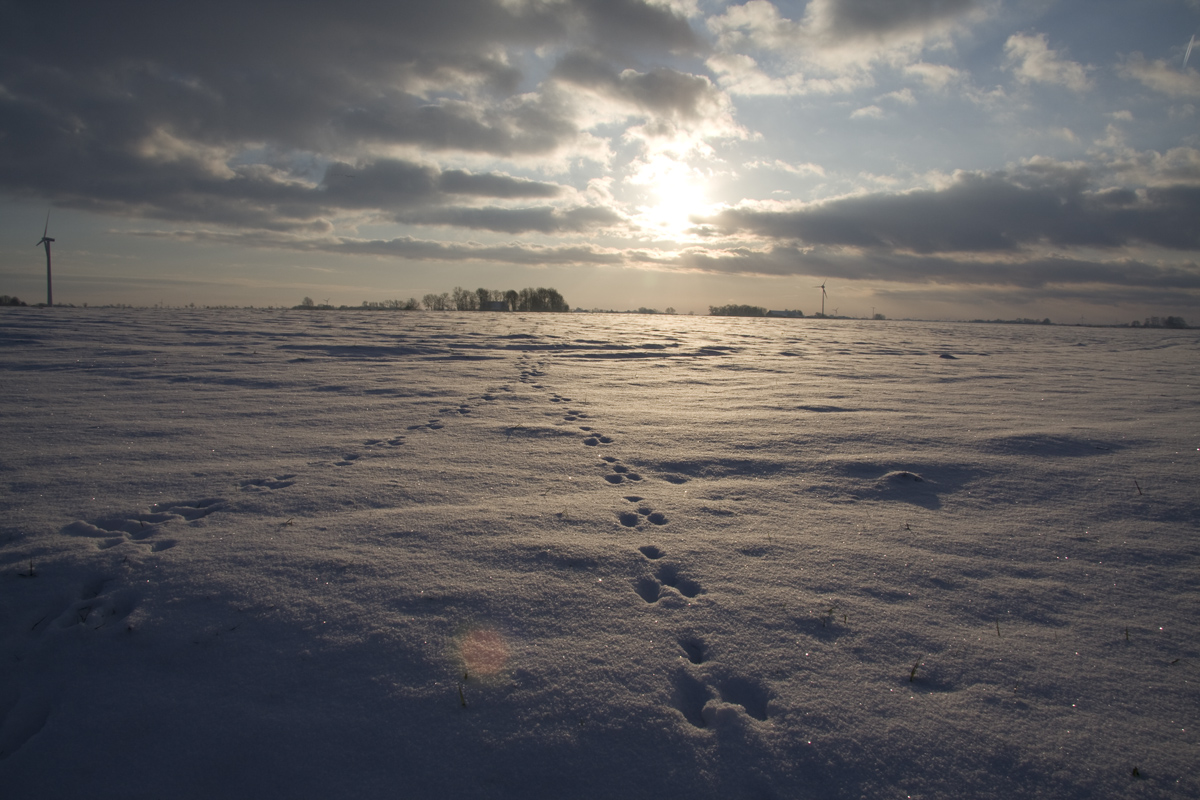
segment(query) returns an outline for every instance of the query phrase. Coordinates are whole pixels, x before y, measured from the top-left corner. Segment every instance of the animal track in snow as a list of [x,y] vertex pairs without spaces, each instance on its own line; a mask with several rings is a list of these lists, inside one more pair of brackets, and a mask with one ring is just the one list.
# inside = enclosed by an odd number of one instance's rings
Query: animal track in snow
[[707,659],[707,652],[708,648],[703,640],[697,637],[683,637],[678,640],[679,645],[684,651],[689,661],[693,664],[698,665],[704,663]]
[[604,476],[604,480],[613,483],[623,483],[626,481],[638,481],[642,480],[642,476],[635,473],[630,473],[629,468],[618,464],[612,468],[612,473]]
[[[760,721],[767,721],[772,692],[759,681],[736,675],[717,676],[712,685],[693,675],[685,668],[679,671],[674,680],[674,705],[691,725],[698,728],[719,727],[728,716],[739,714],[737,706],[747,715]],[[714,697],[714,686],[718,697]],[[681,646],[687,647],[681,639]]]
[[136,599],[133,592],[126,588],[109,589],[113,579],[106,577],[96,577],[83,585],[76,595],[76,599],[54,607],[35,622],[30,628],[30,632],[46,633],[53,629],[63,629],[81,626],[94,630],[111,626],[128,616],[133,611]]
[[372,439],[364,441],[364,446],[371,447],[387,446],[392,447],[403,445],[405,442],[405,437],[397,435],[386,440],[376,439]]
[[636,482],[642,480],[641,475],[630,471],[626,466],[616,463],[616,459],[605,458],[612,468],[612,473],[604,476],[606,481],[612,484],[620,484],[627,480]]
[[360,458],[360,454],[352,453],[350,454],[344,455],[342,460],[335,462],[335,466],[347,466],[352,464]]
[[[618,518],[621,524],[626,527],[635,527],[639,525],[643,518],[652,524],[661,526],[667,524],[668,520],[666,516],[660,512],[656,512],[650,506],[642,505],[637,508],[636,511],[624,511],[618,513]],[[640,497],[631,502],[637,502],[641,500]]]
[[703,711],[711,696],[711,689],[701,681],[682,669],[676,676],[675,680],[674,705],[689,723],[698,728],[706,728],[708,723],[704,716]]
[[768,720],[768,707],[771,695],[767,687],[757,681],[748,678],[737,676],[729,676],[717,681],[716,687],[721,699],[727,703],[741,706],[749,716],[761,721]]
[[432,418],[426,423],[420,423],[411,425],[406,428],[409,430],[416,430],[423,429],[438,430],[444,428],[444,424],[439,418]]
[[643,576],[636,581],[634,585],[635,592],[647,603],[651,604],[656,602],[659,598],[661,594],[661,583],[648,576]]
[[119,590],[106,593],[107,584],[111,582],[106,579],[98,579],[84,586],[79,596],[81,598],[59,614],[52,624],[60,628],[68,628],[80,625],[86,626],[94,630],[105,627],[126,617],[133,611],[134,603],[131,593],[127,590]]
[[266,492],[284,488],[291,486],[295,483],[294,478],[295,474],[287,474],[270,478],[246,479],[237,482],[241,492]]
[[663,586],[671,587],[687,598],[694,597],[701,593],[702,589],[699,583],[680,575],[676,566],[672,564],[662,564],[657,571],[657,577]]
[[[522,383],[532,383],[532,381],[545,375],[546,373],[534,367],[532,367],[521,371],[519,379]],[[533,388],[542,388],[539,384],[533,383]]]
[[509,386],[505,385],[504,386],[494,387],[489,387],[484,395],[482,395],[482,399],[489,402],[493,402],[499,399],[497,392],[506,392],[510,393],[514,390]]
[[[133,518],[119,516],[103,518],[94,523],[78,520],[63,527],[62,532],[70,535],[96,537],[103,540],[97,545],[99,549],[106,549],[130,541],[139,541],[152,537],[164,524],[180,521],[195,521],[221,509],[225,502],[223,498],[211,498],[197,501],[153,504],[147,511],[137,513]],[[164,540],[151,548],[156,551],[170,548]]]
[[668,588],[687,598],[694,598],[703,591],[699,583],[680,575],[676,566],[672,564],[661,564],[657,570],[654,577],[648,576],[642,576],[634,584],[635,591],[645,602],[653,604],[663,596],[664,588]]
[[648,559],[655,560],[662,558],[665,554],[660,548],[654,545],[647,545],[639,547],[639,551]]

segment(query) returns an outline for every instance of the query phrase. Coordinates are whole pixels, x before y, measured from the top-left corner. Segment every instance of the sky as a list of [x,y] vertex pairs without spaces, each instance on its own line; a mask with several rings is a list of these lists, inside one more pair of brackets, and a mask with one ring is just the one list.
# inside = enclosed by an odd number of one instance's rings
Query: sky
[[471,288],[555,287],[574,308],[706,311],[733,302],[818,313],[826,284],[826,314],[940,319],[1029,318],[1100,324],[1174,314],[1200,325],[1200,55],[1188,47],[1200,30],[1200,0],[824,0],[730,3],[697,0],[347,0],[343,2],[118,2],[0,0],[0,292],[31,302],[45,300],[45,252],[34,244],[49,226],[57,304],[294,305],[303,299],[350,305]]

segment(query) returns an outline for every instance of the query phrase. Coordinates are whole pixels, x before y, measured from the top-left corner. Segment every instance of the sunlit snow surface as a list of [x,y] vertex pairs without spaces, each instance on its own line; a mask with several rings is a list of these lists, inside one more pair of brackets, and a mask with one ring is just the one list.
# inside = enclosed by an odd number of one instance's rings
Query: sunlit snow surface
[[388,797],[1057,798],[1200,796],[1200,536],[1200,332],[1190,331],[653,316],[24,309],[0,313],[0,794],[44,798]]

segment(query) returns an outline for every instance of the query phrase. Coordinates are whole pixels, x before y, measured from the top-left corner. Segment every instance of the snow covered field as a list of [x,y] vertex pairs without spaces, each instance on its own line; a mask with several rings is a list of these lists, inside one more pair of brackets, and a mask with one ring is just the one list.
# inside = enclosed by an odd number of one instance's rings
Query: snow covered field
[[12,308],[0,315],[0,794],[34,798],[570,798],[1133,798],[1200,797],[1200,331],[644,316]]

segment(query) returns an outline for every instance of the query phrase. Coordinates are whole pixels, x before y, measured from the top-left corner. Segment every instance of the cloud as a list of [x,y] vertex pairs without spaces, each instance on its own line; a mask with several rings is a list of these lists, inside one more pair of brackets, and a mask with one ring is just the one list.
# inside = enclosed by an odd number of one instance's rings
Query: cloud
[[725,235],[749,234],[766,239],[809,245],[852,248],[864,251],[906,252],[918,254],[1019,253],[1042,247],[1114,249],[1143,244],[1176,251],[1200,249],[1200,230],[1192,222],[1200,213],[1200,185],[1178,184],[1140,189],[1090,189],[1092,175],[1087,167],[1033,159],[1018,170],[994,172],[960,172],[947,188],[892,194],[867,194],[783,209],[734,207],[698,221]]
[[1179,186],[1200,187],[1200,149],[1189,147],[1176,147],[1161,153],[1154,151],[1137,152],[1123,149],[1105,162],[1105,167],[1123,181],[1133,185],[1164,187]]
[[776,6],[766,0],[752,0],[744,5],[728,7],[724,14],[709,19],[708,26],[728,43],[746,43],[768,50],[779,50],[798,45],[828,48],[851,43],[865,45],[873,43],[883,45],[939,37],[956,21],[979,8],[980,4],[971,0],[810,0],[802,20],[794,21],[783,17]]
[[580,233],[625,224],[627,219],[611,209],[591,206],[579,206],[563,210],[544,206],[530,208],[466,207],[426,208],[404,211],[394,216],[395,221],[406,224],[449,226],[514,234],[521,233]]
[[1181,71],[1173,65],[1161,60],[1149,61],[1139,52],[1133,52],[1121,62],[1119,69],[1120,76],[1138,81],[1151,90],[1173,97],[1185,98],[1200,97],[1200,73],[1194,68],[1189,68],[1185,71]]
[[474,242],[449,242],[405,236],[392,239],[364,239],[330,236],[315,238],[253,232],[235,232],[204,230],[167,232],[143,231],[132,234],[148,238],[228,244],[250,247],[324,253],[334,255],[374,256],[412,260],[444,262],[485,262],[537,267],[571,265],[581,266],[598,265],[621,266],[629,261],[623,252],[590,245],[571,245],[549,246],[525,243],[485,244]]
[[127,2],[103,8],[93,3],[7,5],[0,26],[0,85],[5,86],[4,111],[57,134],[42,144],[70,148],[80,142],[103,149],[127,151],[155,130],[166,130],[181,140],[225,149],[251,143],[318,152],[358,152],[400,145],[512,157],[550,155],[588,142],[572,119],[572,105],[560,96],[517,90],[527,75],[513,55],[526,48],[564,46],[577,39],[600,57],[643,48],[697,51],[703,47],[684,18],[668,9],[631,0],[573,0],[503,4],[481,0],[448,0],[436,3],[371,0],[342,4],[296,4],[267,0],[250,4],[214,0],[166,8],[154,2]]
[[449,195],[512,199],[541,199],[557,197],[564,191],[562,186],[518,178],[498,173],[479,174],[461,170],[441,170],[435,166],[396,159],[385,159],[356,168],[341,162],[330,165],[318,190],[312,193],[315,202],[323,201],[330,207],[349,209],[385,209],[445,203]]
[[776,76],[769,75],[752,56],[738,53],[720,53],[709,58],[705,64],[718,76],[719,85],[731,94],[746,96],[828,95],[847,93],[873,84],[873,80],[868,73],[858,70],[844,74],[830,75],[811,75],[799,70]]
[[884,112],[878,105],[870,105],[858,109],[850,114],[850,119],[880,119],[884,117]]
[[[225,159],[211,157],[207,147],[195,147],[170,137],[155,137],[136,154],[82,153],[86,165],[70,159],[60,164],[25,163],[25,174],[9,175],[10,187],[23,178],[25,192],[52,190],[61,204],[121,216],[139,216],[152,219],[223,224],[243,228],[323,234],[330,230],[332,217],[363,212],[393,213],[417,207],[429,209],[475,200],[523,201],[556,199],[570,202],[569,191],[562,185],[519,178],[498,172],[481,173],[458,169],[443,170],[433,165],[398,159],[382,159],[355,166],[337,161],[327,167],[320,181],[297,180],[288,173],[258,163],[229,167]],[[577,211],[558,209],[552,214],[566,221],[558,227],[569,228],[568,221],[586,219]],[[87,175],[86,186],[79,185],[71,170],[76,166]]]
[[[730,8],[706,21],[717,40],[717,53],[708,59],[708,65],[719,77],[721,85],[733,94],[808,94],[844,92],[871,85],[870,67],[877,62],[916,68],[913,74],[943,88],[954,76],[954,70],[928,65],[917,67],[919,56],[929,47],[946,45],[954,35],[987,15],[986,5],[974,0],[810,0],[800,20],[786,19],[775,5],[766,0],[755,0]],[[770,56],[771,67],[763,67],[763,57]]]
[[906,88],[885,94],[876,99],[881,100],[887,100],[904,105],[915,105],[917,101],[915,96],[911,89],[906,87]]
[[821,165],[810,162],[795,164],[777,159],[769,162],[756,161],[745,164],[749,168],[775,169],[800,176],[811,176],[822,177],[826,176],[826,171]]
[[1060,57],[1058,52],[1049,48],[1045,34],[1018,34],[1011,35],[1005,45],[1007,65],[1021,83],[1044,83],[1063,86],[1074,91],[1084,91],[1091,88],[1092,84],[1087,74],[1092,68]]
[[1015,287],[1042,290],[1048,287],[1075,287],[1072,295],[1087,296],[1103,293],[1106,287],[1136,288],[1163,293],[1200,291],[1200,264],[1192,263],[1185,266],[1165,266],[1129,258],[1106,261],[1058,257],[1041,257],[1008,262],[988,261],[917,254],[891,253],[850,254],[833,251],[779,245],[763,249],[739,248],[720,250],[691,250],[679,254],[674,263],[675,268],[719,274],[777,276],[810,275],[845,281],[918,285],[937,284],[962,287],[981,286]]
[[[588,130],[597,123],[565,81],[548,79],[535,52],[588,53],[588,70],[575,75],[625,114],[684,129],[700,138],[713,133],[714,118],[736,134],[728,101],[708,78],[662,67],[636,71],[624,65],[643,54],[703,55],[706,47],[677,8],[631,0],[447,0],[439,3],[369,0],[333,5],[262,0],[248,5],[230,0],[165,7],[158,3],[134,0],[102,8],[93,3],[5,4],[0,14],[0,119],[0,190],[10,195],[51,197],[56,203],[110,214],[322,235],[338,217],[375,211],[388,216],[419,206],[439,223],[504,230],[580,231],[607,224],[620,215],[588,205],[573,207],[562,186],[514,177],[495,166],[498,160],[520,170],[558,169],[581,160],[607,161],[611,143]],[[433,159],[488,166],[472,171],[431,166]],[[502,201],[489,210],[480,207],[480,199]],[[526,210],[506,205],[539,200]]]
[[806,15],[808,27],[821,36],[837,41],[887,40],[913,33],[923,36],[941,32],[946,24],[977,8],[979,4],[970,0],[811,0]]
[[944,90],[950,85],[964,81],[965,77],[962,71],[949,66],[922,62],[904,65],[903,69],[904,73],[918,78],[928,87],[939,91]]
[[619,72],[607,61],[577,51],[567,55],[558,62],[553,74],[561,81],[594,91],[629,108],[656,116],[691,121],[700,120],[726,111],[726,105],[720,92],[707,77],[664,68],[643,72],[627,69]]

